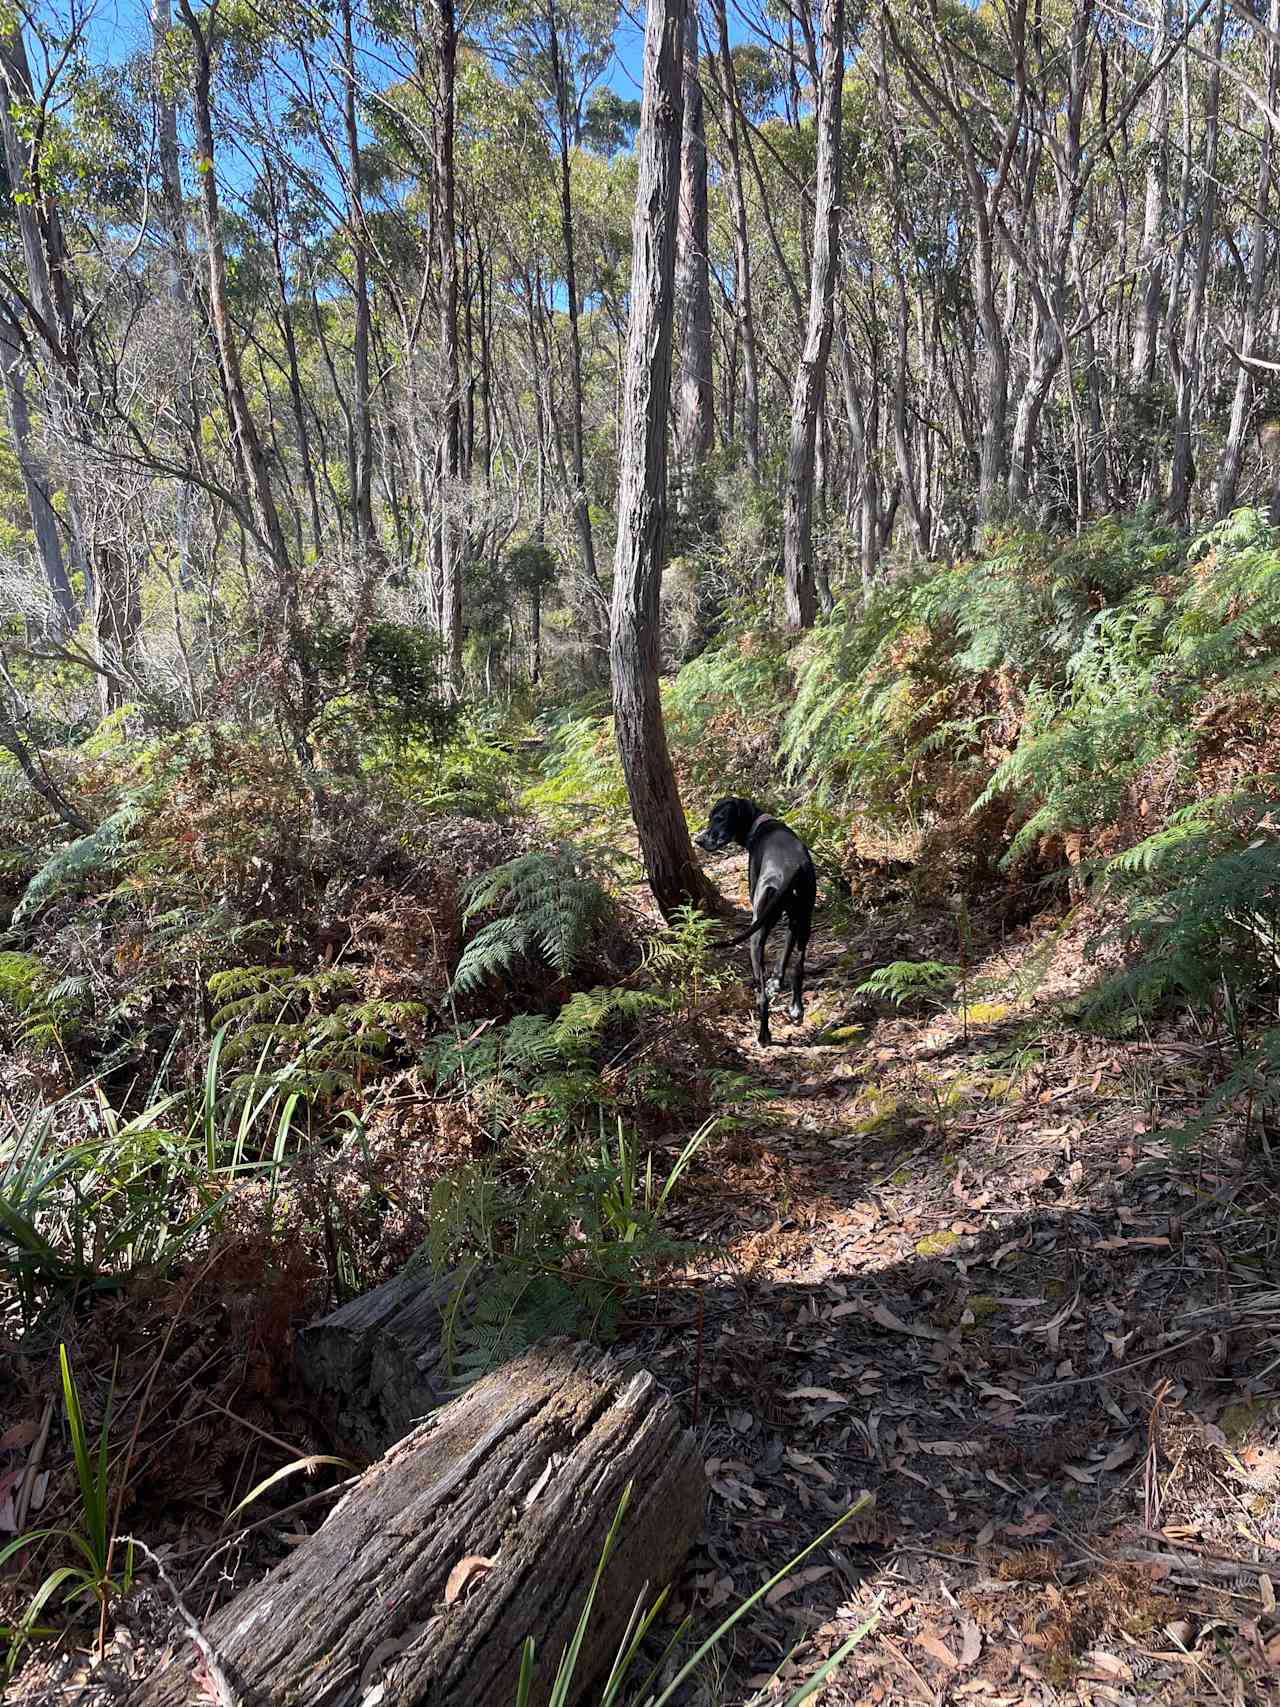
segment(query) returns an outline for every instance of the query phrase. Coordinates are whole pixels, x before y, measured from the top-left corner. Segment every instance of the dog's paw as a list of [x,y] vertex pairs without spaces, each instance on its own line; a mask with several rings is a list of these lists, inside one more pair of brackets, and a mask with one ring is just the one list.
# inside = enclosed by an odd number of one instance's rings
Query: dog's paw
[[765,989],[765,993],[768,998],[772,998],[778,995],[782,989],[782,985],[780,979],[776,977],[772,977],[766,982]]
[[798,1025],[803,1023],[804,1015],[803,1008],[798,1006],[792,1005],[788,1011],[788,1016],[791,1022]]

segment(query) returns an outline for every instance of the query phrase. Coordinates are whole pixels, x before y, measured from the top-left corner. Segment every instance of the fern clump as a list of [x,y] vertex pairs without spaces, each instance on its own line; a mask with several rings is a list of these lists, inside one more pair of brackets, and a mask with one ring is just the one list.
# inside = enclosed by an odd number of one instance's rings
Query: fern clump
[[82,1020],[89,993],[88,981],[80,976],[56,976],[37,955],[12,950],[0,952],[0,1024],[17,1044],[36,1052],[52,1045],[64,1051]]
[[686,904],[675,909],[666,930],[647,939],[642,952],[642,970],[678,1007],[695,1010],[707,996],[739,981],[726,962],[721,945],[721,929],[718,921],[694,906]]
[[407,1046],[427,1011],[422,1003],[364,998],[356,972],[342,968],[322,968],[306,975],[288,967],[239,967],[216,973],[208,979],[213,1028],[224,1035],[219,1058],[228,1066],[243,1066],[226,1089],[233,1098],[248,1096],[260,1086],[264,1071],[272,1071],[309,1101],[328,1101],[346,1094],[382,1071],[393,1045]]
[[878,969],[856,988],[856,993],[887,1001],[899,1007],[922,1002],[942,1006],[951,995],[962,976],[962,967],[927,960],[923,961],[896,961]]
[[557,828],[585,835],[591,826],[618,820],[627,813],[628,798],[613,730],[612,717],[584,714],[551,719],[541,726],[545,749],[539,780],[525,791],[524,802]]
[[514,1127],[562,1129],[594,1121],[600,1106],[612,1100],[596,1066],[610,1028],[618,1022],[632,1022],[663,1007],[662,999],[653,992],[615,987],[600,987],[574,994],[554,1017],[520,1013],[503,1026],[486,1030],[464,1040],[444,1032],[429,1040],[419,1059],[426,1079],[440,1088],[464,1087],[476,1094],[491,1111],[504,1113]]
[[611,903],[603,883],[615,873],[617,856],[587,850],[571,842],[562,842],[554,850],[525,853],[472,880],[465,889],[464,925],[487,912],[500,911],[501,916],[483,925],[466,945],[452,982],[456,993],[472,992],[493,976],[511,971],[517,960],[537,954],[557,977],[567,978],[583,956],[594,929],[606,918]]
[[1137,951],[1124,971],[1105,979],[1083,1010],[1089,1023],[1124,1028],[1163,1005],[1175,1001],[1194,1008],[1217,1007],[1242,1050],[1250,1022],[1280,1009],[1280,836],[1270,819],[1280,794],[1280,778],[1266,778],[1251,789],[1206,799],[1176,812],[1160,830],[1110,861],[1105,870],[1110,887],[1125,904],[1121,922],[1100,938],[1097,947],[1116,940]]
[[14,911],[12,922],[15,927],[27,925],[43,905],[64,890],[82,888],[113,869],[132,830],[144,815],[146,794],[139,791],[129,795],[94,831],[73,841],[54,854],[29,881]]

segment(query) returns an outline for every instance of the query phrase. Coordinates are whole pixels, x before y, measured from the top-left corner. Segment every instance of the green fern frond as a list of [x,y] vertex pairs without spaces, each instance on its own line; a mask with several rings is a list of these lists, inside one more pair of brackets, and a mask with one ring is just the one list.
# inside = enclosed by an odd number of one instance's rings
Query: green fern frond
[[856,993],[890,1001],[899,1007],[920,1000],[936,1001],[950,996],[961,976],[961,967],[931,961],[896,961],[876,970],[870,977],[856,987]]
[[481,914],[500,907],[505,915],[482,926],[465,948],[454,976],[453,988],[462,994],[478,987],[488,978],[510,970],[516,961],[536,948],[554,973],[567,977],[582,955],[593,930],[606,914],[609,902],[601,877],[614,868],[610,856],[589,852],[566,841],[552,851],[537,851],[522,855],[473,879],[466,889],[465,924]]
[[13,914],[12,923],[16,928],[25,925],[42,905],[62,889],[78,887],[109,870],[119,855],[129,834],[143,815],[144,799],[141,793],[131,795],[92,832],[75,840],[54,854],[29,881]]

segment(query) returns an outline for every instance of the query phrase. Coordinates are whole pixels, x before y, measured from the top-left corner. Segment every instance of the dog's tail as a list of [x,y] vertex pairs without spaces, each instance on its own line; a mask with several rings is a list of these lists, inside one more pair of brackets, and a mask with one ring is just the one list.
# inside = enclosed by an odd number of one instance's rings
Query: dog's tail
[[771,930],[783,912],[788,891],[784,888],[770,893],[763,909],[747,929],[732,937],[720,940],[716,946],[726,949],[743,943],[756,934]]

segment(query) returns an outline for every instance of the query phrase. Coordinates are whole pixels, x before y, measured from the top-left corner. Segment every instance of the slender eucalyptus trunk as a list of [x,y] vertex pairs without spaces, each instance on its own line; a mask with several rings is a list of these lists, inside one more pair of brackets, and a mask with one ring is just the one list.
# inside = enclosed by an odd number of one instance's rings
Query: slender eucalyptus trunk
[[712,331],[708,247],[707,157],[699,66],[699,46],[696,7],[691,6],[684,33],[683,60],[683,117],[675,281],[676,311],[680,334],[680,371],[676,402],[676,453],[682,474],[689,475],[705,461],[714,448],[714,400],[712,362]]
[[157,62],[157,144],[168,252],[167,286],[172,311],[177,369],[175,377],[180,440],[178,453],[188,477],[177,482],[175,526],[179,585],[189,587],[192,578],[191,545],[196,489],[191,476],[195,470],[199,431],[198,407],[196,402],[194,325],[190,286],[191,260],[180,173],[176,100],[165,90],[164,55],[172,21],[170,0],[152,0],[153,52]]
[[729,164],[728,187],[734,247],[734,302],[737,330],[743,357],[743,426],[748,464],[753,483],[758,481],[760,468],[760,392],[755,328],[752,304],[750,242],[739,133],[739,97],[729,37],[725,0],[714,0],[718,36],[720,76],[725,138]]
[[834,315],[834,299],[839,263],[839,212],[841,165],[841,130],[844,51],[844,0],[822,0],[822,52],[818,98],[818,147],[813,247],[807,332],[793,386],[787,475],[784,504],[784,565],[786,620],[791,628],[811,628],[817,612],[812,526],[816,438],[823,402]]
[[[1235,506],[1254,383],[1247,361],[1254,352],[1262,317],[1266,285],[1270,227],[1269,210],[1273,169],[1274,136],[1271,122],[1263,115],[1254,211],[1250,227],[1250,252],[1247,296],[1239,352],[1242,359],[1238,367],[1229,429],[1218,472],[1216,510],[1220,519],[1226,517]],[[1280,0],[1270,0],[1267,43],[1266,104],[1274,112],[1280,90]]]
[[98,510],[93,454],[103,447],[101,411],[88,382],[83,356],[83,331],[59,208],[44,173],[42,115],[35,101],[30,66],[20,25],[15,20],[0,37],[0,127],[26,269],[28,290],[24,313],[42,354],[45,411],[54,439],[68,453],[66,480],[68,532],[75,567],[81,572],[92,615],[101,712],[105,715],[124,704],[128,692],[123,667],[134,646],[141,615],[136,582],[112,535],[96,544],[89,520]]
[[353,352],[354,380],[351,415],[352,508],[356,555],[362,570],[368,566],[362,560],[378,552],[372,505],[373,447],[370,377],[371,316],[368,283],[368,240],[363,199],[363,174],[356,108],[356,76],[352,0],[341,0],[342,37],[343,117],[347,157],[347,227],[352,250],[354,321]]
[[437,112],[436,231],[440,269],[439,324],[444,394],[435,464],[436,525],[435,530],[435,584],[438,630],[443,649],[446,675],[452,692],[460,692],[462,671],[462,591],[461,584],[462,528],[457,512],[461,466],[461,412],[458,319],[459,290],[456,233],[456,179],[455,140],[458,31],[454,0],[436,0]]
[[668,407],[670,399],[675,239],[678,210],[682,91],[681,78],[685,0],[650,0],[646,15],[642,119],[638,142],[638,185],[634,220],[630,319],[618,507],[618,531],[611,630],[611,661],[616,737],[650,887],[665,915],[687,900],[710,902],[715,898],[692,848],[667,745],[659,693],[659,595],[665,548]]
[[[1161,252],[1167,209],[1169,107],[1168,76],[1162,72],[1151,85],[1148,153],[1145,182],[1143,231],[1139,248],[1138,313],[1130,372],[1136,384],[1149,385],[1154,377],[1158,341],[1163,312],[1162,269]],[[1153,60],[1159,60],[1168,46],[1169,0],[1150,0],[1155,17],[1152,52]]]
[[297,446],[308,502],[313,551],[318,558],[323,553],[325,541],[311,442],[311,436],[303,390],[292,301],[285,262],[275,175],[268,159],[263,165],[271,226],[271,239],[275,281],[279,302],[278,323],[285,352],[287,378]]
[[1217,173],[1221,76],[1221,55],[1225,18],[1225,0],[1218,0],[1205,99],[1202,185],[1194,271],[1185,316],[1171,345],[1176,377],[1176,402],[1171,470],[1167,507],[1170,518],[1184,526],[1189,520],[1191,493],[1196,477],[1193,452],[1193,412],[1201,378],[1204,304],[1212,252],[1218,193]]
[[573,481],[571,501],[584,572],[590,584],[599,582],[585,472],[583,381],[576,266],[576,244],[570,168],[571,151],[567,75],[562,56],[559,23],[554,0],[547,0],[548,40],[557,116],[561,228],[565,257],[565,277],[569,325],[571,396],[571,450]]
[[260,439],[248,402],[227,299],[227,275],[215,162],[211,96],[212,62],[209,41],[188,0],[177,0],[193,47],[193,113],[202,216],[208,261],[209,308],[225,396],[231,421],[231,442],[248,523],[267,554],[278,577],[287,628],[291,628],[296,617],[296,585]]
[[33,431],[25,383],[27,363],[16,318],[12,316],[7,302],[0,302],[0,378],[3,384],[10,427],[28,509],[36,555],[54,602],[56,632],[65,637],[74,630],[79,619],[79,608],[65,565],[58,520],[50,498],[49,472]]

